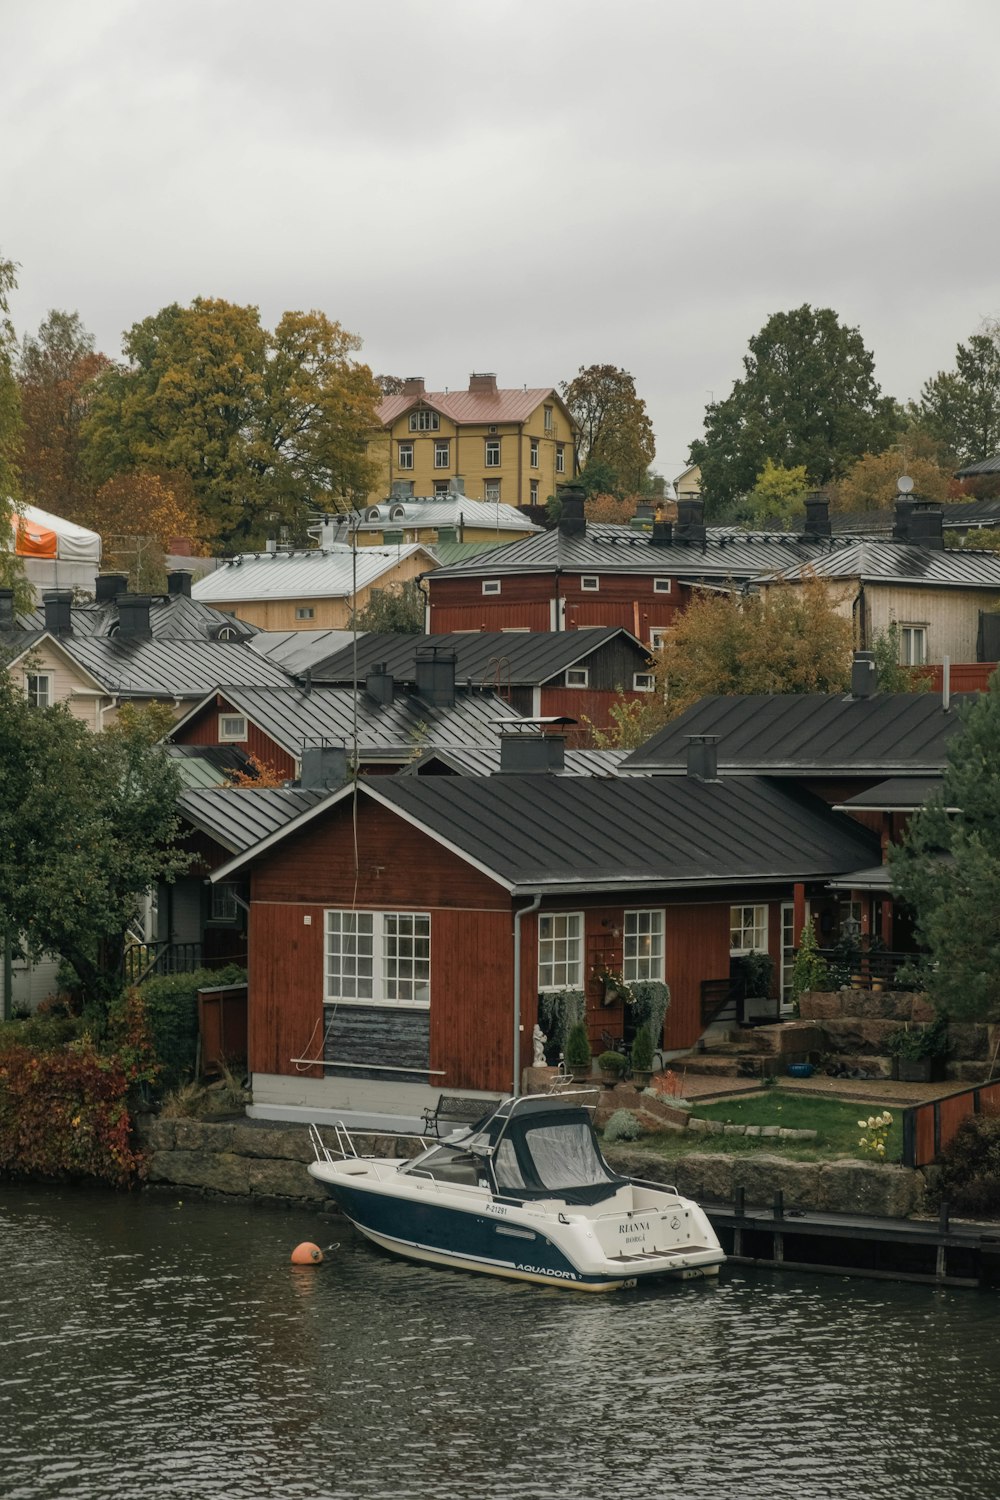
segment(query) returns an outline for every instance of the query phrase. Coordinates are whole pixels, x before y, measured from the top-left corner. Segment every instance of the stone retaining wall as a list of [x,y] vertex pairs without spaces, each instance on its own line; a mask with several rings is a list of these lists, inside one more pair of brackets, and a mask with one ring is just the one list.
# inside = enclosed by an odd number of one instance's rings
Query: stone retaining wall
[[[890,1061],[884,1049],[887,1036],[905,1023],[925,1025],[935,1021],[936,1013],[924,994],[910,991],[872,991],[860,989],[844,989],[834,992],[805,992],[799,999],[800,1016],[817,1024],[826,1036],[826,1050],[842,1060],[890,1075]],[[951,1052],[946,1068],[947,1077],[970,1084],[984,1081],[990,1074],[989,1064],[995,1053],[1000,1027],[993,1025],[953,1022],[947,1026]]]
[[[847,1160],[817,1163],[796,1162],[769,1155],[690,1154],[668,1160],[647,1149],[617,1146],[607,1148],[607,1158],[618,1170],[649,1180],[675,1184],[682,1194],[705,1202],[732,1203],[737,1186],[744,1188],[748,1205],[770,1205],[777,1190],[782,1190],[786,1207],[900,1218],[925,1210],[926,1187],[923,1173],[895,1166]],[[314,1156],[304,1127],[241,1120],[219,1123],[145,1116],[138,1126],[140,1140],[149,1160],[149,1183],[243,1197],[268,1203],[328,1204],[330,1199],[305,1169]],[[378,1155],[413,1155],[419,1150],[416,1141],[360,1134],[354,1137],[359,1150]]]

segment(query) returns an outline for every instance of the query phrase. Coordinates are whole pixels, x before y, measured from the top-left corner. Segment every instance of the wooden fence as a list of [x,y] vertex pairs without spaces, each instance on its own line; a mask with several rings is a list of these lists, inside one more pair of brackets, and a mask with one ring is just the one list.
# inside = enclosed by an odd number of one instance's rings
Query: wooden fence
[[902,1163],[908,1167],[920,1167],[934,1162],[952,1139],[963,1120],[974,1114],[1000,1114],[1000,1078],[932,1101],[905,1109],[902,1116],[903,1136]]

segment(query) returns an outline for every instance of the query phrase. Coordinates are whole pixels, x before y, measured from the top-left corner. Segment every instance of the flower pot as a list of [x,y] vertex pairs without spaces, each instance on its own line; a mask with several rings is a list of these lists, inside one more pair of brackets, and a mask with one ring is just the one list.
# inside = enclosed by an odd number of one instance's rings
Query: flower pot
[[637,1090],[641,1091],[649,1086],[652,1076],[652,1069],[633,1069],[633,1081]]
[[602,1070],[600,1074],[601,1083],[604,1087],[613,1088],[621,1081],[621,1076],[616,1072],[611,1072]]
[[909,1058],[900,1056],[898,1060],[898,1081],[923,1082],[929,1082],[935,1079],[935,1065],[940,1060],[929,1057]]

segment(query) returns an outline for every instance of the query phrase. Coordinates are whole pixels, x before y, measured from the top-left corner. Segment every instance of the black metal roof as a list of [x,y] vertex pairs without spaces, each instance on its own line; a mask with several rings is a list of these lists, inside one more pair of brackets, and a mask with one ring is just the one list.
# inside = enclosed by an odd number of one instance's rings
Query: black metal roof
[[[317,662],[326,660],[352,643],[354,637],[352,631],[327,629],[323,630],[259,631],[250,642],[251,649],[266,657],[296,677],[305,676]],[[358,640],[362,640],[367,632],[359,631]]]
[[[762,883],[826,877],[876,861],[879,851],[879,838],[844,816],[831,813],[817,798],[785,791],[760,778],[708,783],[689,778],[675,780],[496,775],[491,777],[402,777],[361,779],[359,792],[387,804],[515,893],[541,891],[555,894]],[[346,788],[271,839],[268,848],[352,793]],[[235,861],[220,876],[238,868]]]
[[496,736],[499,721],[511,719],[511,707],[492,694],[459,692],[454,707],[434,707],[414,693],[397,693],[392,705],[384,706],[350,688],[301,688],[290,685],[278,688],[237,686],[222,689],[227,701],[291,755],[299,756],[304,743],[330,739],[352,745],[356,730],[358,747],[370,759],[381,751],[398,760],[433,744],[476,746]]
[[961,478],[1000,473],[1000,454],[998,454],[964,467],[956,472],[956,477]]
[[[498,743],[490,746],[432,748],[401,770],[400,775],[426,775],[436,767],[442,767],[456,775],[487,776],[500,772],[501,748]],[[617,774],[617,768],[628,753],[623,750],[567,748],[565,752],[565,770],[554,774],[575,775],[610,776]]]
[[940,696],[928,692],[855,698],[845,694],[713,695],[705,697],[630,754],[622,764],[621,773],[644,772],[678,775],[685,771],[688,735],[717,735],[718,775],[728,777],[759,774],[789,776],[863,775],[884,778],[889,774],[930,775],[944,766],[949,739],[961,725],[960,706],[977,698],[975,694],[952,694],[951,707],[945,712]]
[[[257,634],[257,627],[183,595],[152,596],[150,607],[150,629],[154,639],[215,641],[220,628],[234,633],[239,641],[249,640]],[[72,637],[108,637],[116,635],[119,627],[119,613],[116,601],[105,603],[87,602],[70,606]],[[42,604],[26,614],[17,616],[19,629],[45,632],[45,608]]]
[[921,807],[931,798],[940,794],[942,787],[941,776],[912,776],[908,777],[891,777],[844,800],[839,806],[848,810],[883,811],[912,811]]
[[328,793],[324,791],[293,789],[213,787],[183,790],[178,797],[178,810],[186,821],[232,853],[237,854],[249,849],[293,819],[317,804]]
[[838,538],[804,541],[794,534],[775,531],[757,534],[710,529],[703,545],[678,541],[669,546],[652,546],[650,535],[617,524],[590,524],[582,536],[565,535],[557,529],[546,531],[497,547],[470,560],[437,569],[429,578],[429,586],[452,577],[485,577],[553,571],[637,574],[684,578],[748,579],[761,574],[802,565],[844,544]]
[[[415,682],[417,652],[435,651],[456,657],[456,680],[489,686],[499,679],[512,686],[543,685],[617,638],[636,655],[636,670],[642,670],[648,662],[648,650],[629,632],[617,626],[564,632],[455,632],[438,635],[408,634],[370,634],[360,637],[357,644],[357,670],[359,682],[381,662],[396,681]],[[312,666],[313,681],[332,683],[353,683],[355,652],[352,644]]]
[[199,698],[221,685],[233,682],[261,686],[280,686],[289,682],[288,673],[239,642],[226,643],[199,639],[164,639],[140,640],[93,636],[81,638],[74,635],[50,637],[110,693],[123,697]]
[[905,543],[868,539],[848,542],[834,550],[800,565],[776,568],[769,576],[794,581],[808,577],[860,579],[866,581],[954,588],[1000,588],[1000,555],[992,551],[979,551],[965,547],[936,550]]

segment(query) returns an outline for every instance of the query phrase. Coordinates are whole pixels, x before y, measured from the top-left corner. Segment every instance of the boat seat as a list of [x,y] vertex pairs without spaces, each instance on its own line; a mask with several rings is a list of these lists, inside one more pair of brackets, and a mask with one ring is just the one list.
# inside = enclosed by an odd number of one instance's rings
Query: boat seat
[[422,1118],[428,1132],[440,1137],[442,1133],[441,1128],[443,1123],[452,1128],[461,1124],[474,1124],[490,1111],[496,1105],[496,1100],[451,1095],[442,1093],[434,1106],[423,1109]]

